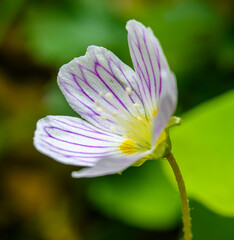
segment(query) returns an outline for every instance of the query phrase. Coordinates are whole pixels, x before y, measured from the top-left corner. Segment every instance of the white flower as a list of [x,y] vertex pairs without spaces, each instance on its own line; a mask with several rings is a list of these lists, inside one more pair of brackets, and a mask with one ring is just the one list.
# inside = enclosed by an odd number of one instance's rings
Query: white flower
[[167,127],[175,123],[177,119],[171,117],[175,110],[177,99],[177,90],[175,78],[169,67],[159,42],[150,28],[146,28],[140,23],[131,19],[127,24],[129,48],[135,71],[126,65],[112,53],[104,48],[95,46],[88,47],[86,55],[75,59],[61,67],[58,76],[58,84],[69,104],[83,119],[64,116],[48,116],[38,121],[34,139],[34,145],[41,152],[62,163],[89,167],[73,173],[73,177],[91,177],[117,173],[132,165],[139,165],[148,159],[159,159],[169,153],[170,149]]

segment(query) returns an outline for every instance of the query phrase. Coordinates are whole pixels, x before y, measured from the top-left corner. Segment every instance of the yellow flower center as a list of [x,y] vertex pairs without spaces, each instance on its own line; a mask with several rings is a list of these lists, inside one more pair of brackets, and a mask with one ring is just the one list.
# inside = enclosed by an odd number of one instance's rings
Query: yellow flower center
[[122,152],[126,154],[133,154],[137,152],[137,150],[138,152],[137,147],[134,141],[132,140],[125,140],[119,147]]
[[165,130],[161,133],[161,134],[157,140],[155,145],[158,146],[159,144],[167,139],[167,134]]
[[[123,152],[121,153],[128,154],[132,154],[136,153],[140,151],[148,150],[150,149],[145,149],[143,148],[133,140],[127,139],[129,140],[125,140],[119,147],[119,149]],[[163,131],[159,137],[155,145],[156,147],[161,143],[167,139],[167,135],[166,131]]]
[[[130,111],[130,115],[129,112],[124,110],[115,100],[112,93],[109,92],[104,95],[104,94],[100,92],[100,97],[111,103],[115,107],[116,111],[114,113],[107,108],[100,102],[96,102],[97,107],[97,111],[100,115],[103,120],[109,120],[118,125],[121,126],[124,131],[121,132],[124,140],[119,146],[120,151],[125,154],[133,154],[139,152],[144,152],[152,149],[158,146],[162,141],[166,140],[167,134],[164,132],[162,133],[154,146],[152,146],[153,127],[153,123],[158,112],[158,109],[155,107],[151,108],[150,113],[140,108],[140,105],[132,100],[130,97],[132,91],[129,87],[125,87],[125,103]],[[116,131],[115,126],[110,126],[110,130],[114,132]]]

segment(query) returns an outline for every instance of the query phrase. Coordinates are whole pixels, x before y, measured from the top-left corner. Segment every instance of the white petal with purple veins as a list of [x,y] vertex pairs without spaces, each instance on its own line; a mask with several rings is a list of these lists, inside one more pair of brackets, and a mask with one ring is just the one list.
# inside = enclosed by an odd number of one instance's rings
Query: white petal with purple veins
[[128,39],[130,52],[134,67],[139,77],[139,83],[141,87],[141,93],[146,106],[148,107],[148,111],[151,113],[157,108],[162,89],[162,71],[170,71],[168,64],[164,55],[161,47],[158,41],[154,35],[151,29],[146,27],[140,23],[134,20],[129,20],[126,27],[128,31]]
[[171,73],[164,72],[162,75],[162,90],[160,98],[159,103],[158,113],[154,121],[152,144],[153,145],[155,144],[158,138],[162,132],[166,127],[168,124],[170,118],[173,114],[175,110],[177,103],[177,94],[176,79],[173,73],[169,72]]
[[93,166],[97,160],[103,157],[109,157],[115,155],[122,155],[118,146],[125,140],[118,135],[108,132],[106,132],[92,125],[81,119],[72,117],[58,116],[48,116],[38,121],[37,125],[37,129],[35,133],[34,140],[34,144],[37,149],[41,152],[47,155],[52,157],[61,162],[67,164],[87,166]]
[[117,157],[118,156],[112,157],[106,157],[99,160],[96,164],[96,165],[90,168],[85,168],[79,171],[74,172],[73,171],[72,176],[77,178],[86,177],[94,177],[113,174],[120,172],[124,170],[141,158],[150,153],[152,152],[150,151],[140,154],[136,154],[127,156]]
[[[109,129],[113,127],[122,133],[122,129],[116,121],[116,114],[119,118],[130,119],[139,112],[144,112],[142,101],[138,84],[136,81],[137,77],[133,70],[118,59],[114,54],[102,47],[90,46],[87,50],[86,55],[75,59],[61,67],[58,76],[58,83],[67,100],[73,109],[88,121],[100,127]],[[134,104],[139,105],[138,109],[134,109]],[[129,90],[132,94],[127,94]]]

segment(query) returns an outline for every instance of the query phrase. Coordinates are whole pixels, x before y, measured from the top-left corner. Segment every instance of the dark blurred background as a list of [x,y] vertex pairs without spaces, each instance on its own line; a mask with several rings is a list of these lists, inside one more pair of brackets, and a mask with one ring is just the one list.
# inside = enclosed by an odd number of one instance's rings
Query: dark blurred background
[[[181,219],[180,204],[177,189],[160,162],[148,162],[139,168],[130,168],[121,176],[110,176],[93,179],[71,179],[71,171],[79,168],[63,165],[37,152],[33,146],[33,136],[37,120],[47,115],[65,115],[76,116],[64,99],[56,83],[56,76],[60,67],[75,57],[83,55],[89,45],[103,46],[113,52],[128,65],[132,66],[127,43],[126,21],[133,18],[152,28],[161,43],[171,68],[176,74],[178,81],[179,99],[177,115],[181,116],[201,104],[222,95],[234,88],[234,41],[233,0],[183,0],[61,0],[0,0],[0,7],[0,219],[0,240],[22,240],[26,239],[45,240],[118,240],[149,240],[153,239],[174,240],[181,236]],[[212,195],[212,199],[193,189],[197,181],[189,185],[192,211],[194,240],[221,239],[230,240],[234,239],[234,206],[230,211],[222,208],[218,195]],[[228,190],[230,203],[234,195],[233,190]],[[211,102],[209,109],[216,108],[216,102]],[[217,193],[218,184],[212,187],[213,193]],[[232,91],[227,99],[234,99],[234,95]],[[211,138],[217,137],[215,130]],[[234,185],[233,178],[228,183]],[[232,120],[229,129],[233,129]],[[233,144],[234,139],[227,139]],[[201,189],[202,182],[196,189]],[[220,190],[220,195],[227,190]],[[196,137],[189,135],[187,139]],[[201,139],[198,134],[195,139]],[[218,142],[224,142],[219,137]],[[207,193],[208,186],[203,193]],[[203,108],[203,113],[208,111]],[[220,189],[225,185],[220,184]],[[196,151],[207,151],[202,149]]]

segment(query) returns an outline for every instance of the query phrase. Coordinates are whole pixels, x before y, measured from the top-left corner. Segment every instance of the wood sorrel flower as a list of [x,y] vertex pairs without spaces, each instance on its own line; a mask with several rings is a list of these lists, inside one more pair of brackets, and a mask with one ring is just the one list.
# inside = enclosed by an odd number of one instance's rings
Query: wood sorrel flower
[[104,48],[95,46],[88,47],[86,55],[75,59],[61,67],[58,76],[58,84],[69,104],[83,119],[64,116],[48,116],[38,121],[34,139],[34,145],[41,152],[63,163],[89,167],[73,173],[73,177],[92,177],[117,173],[132,165],[141,165],[146,159],[158,159],[166,156],[170,151],[170,143],[167,128],[178,122],[178,118],[171,118],[177,104],[177,90],[175,77],[169,67],[159,42],[151,30],[135,20],[130,20],[127,24],[129,48],[135,71],[126,65],[112,53]]

